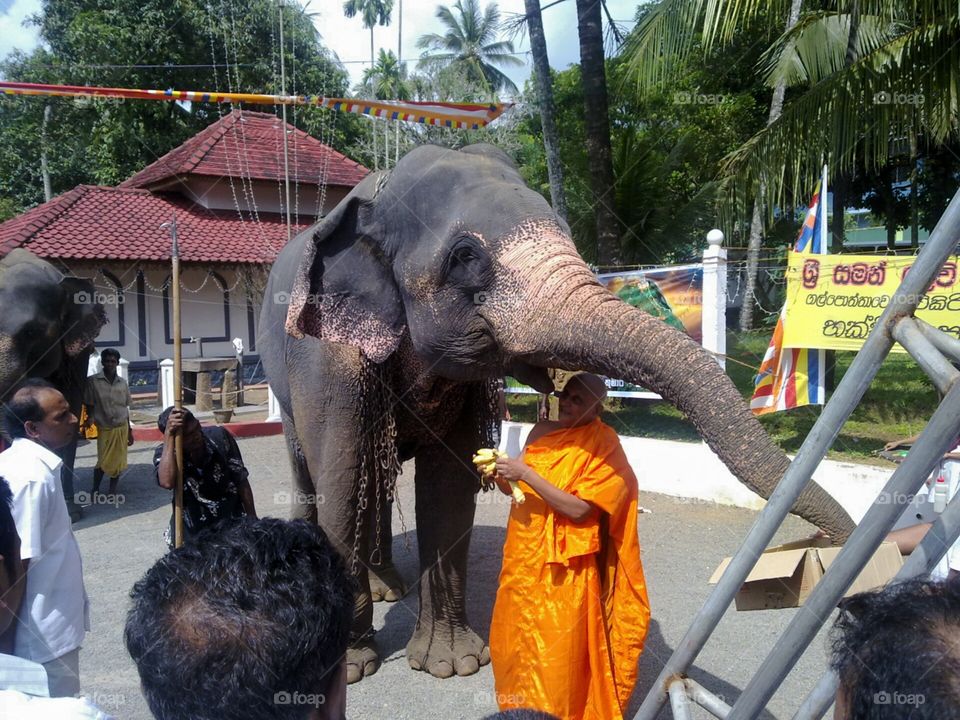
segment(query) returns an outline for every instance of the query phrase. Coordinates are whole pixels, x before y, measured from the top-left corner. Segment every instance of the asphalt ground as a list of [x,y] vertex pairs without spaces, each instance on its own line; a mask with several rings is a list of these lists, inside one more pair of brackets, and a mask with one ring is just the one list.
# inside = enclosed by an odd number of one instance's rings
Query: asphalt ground
[[[130,449],[130,468],[121,480],[118,496],[85,508],[83,519],[73,526],[83,555],[85,581],[91,604],[91,628],[81,654],[82,692],[119,719],[148,720],[151,716],[140,691],[137,672],[124,647],[122,635],[132,585],[165,551],[162,535],[170,516],[170,493],[155,485],[152,467],[153,444],[138,443]],[[652,511],[639,516],[639,529],[652,612],[652,621],[632,706],[637,707],[710,591],[707,581],[722,558],[732,554],[757,515],[752,511],[653,494],[641,494],[641,505]],[[375,627],[384,662],[378,673],[348,688],[348,718],[477,719],[496,711],[490,665],[471,677],[441,680],[409,668],[404,651],[416,620],[417,600],[415,588],[401,602],[375,604]],[[798,610],[774,610],[737,613],[731,606],[689,675],[730,703],[761,664],[778,636]],[[476,632],[486,638],[495,596],[509,500],[499,493],[480,494],[470,549],[468,615]],[[288,517],[290,477],[282,436],[239,440],[261,516]],[[825,631],[821,631],[770,703],[765,718],[790,718],[825,667],[827,654]],[[394,510],[394,557],[399,569],[411,587],[418,573],[412,471],[409,464],[400,480],[400,503]],[[96,450],[94,442],[81,446],[78,453],[78,491],[89,490]],[[813,526],[790,516],[776,538],[779,543],[810,535]],[[695,718],[713,717],[699,708],[694,708]],[[667,706],[660,717],[672,717]]]

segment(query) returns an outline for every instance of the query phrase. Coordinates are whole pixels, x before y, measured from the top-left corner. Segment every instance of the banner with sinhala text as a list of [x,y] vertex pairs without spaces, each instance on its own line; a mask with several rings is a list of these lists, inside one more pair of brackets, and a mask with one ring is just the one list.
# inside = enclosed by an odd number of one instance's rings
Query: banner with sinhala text
[[[791,252],[788,259],[784,347],[798,347],[858,351],[916,260],[913,256],[850,255],[815,255]],[[960,284],[957,276],[958,256],[949,259],[918,305],[916,316],[951,335],[960,338]],[[905,352],[898,343],[893,351]]]

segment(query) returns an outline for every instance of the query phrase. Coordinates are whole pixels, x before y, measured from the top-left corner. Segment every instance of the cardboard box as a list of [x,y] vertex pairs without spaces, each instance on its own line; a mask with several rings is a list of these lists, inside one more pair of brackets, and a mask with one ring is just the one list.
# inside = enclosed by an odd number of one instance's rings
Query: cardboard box
[[[735,598],[737,611],[798,607],[802,605],[843,548],[830,546],[826,541],[805,540],[769,548],[762,554]],[[897,544],[884,541],[843,597],[883,586],[898,572],[903,563]],[[716,585],[732,558],[727,557],[722,561],[708,582]]]

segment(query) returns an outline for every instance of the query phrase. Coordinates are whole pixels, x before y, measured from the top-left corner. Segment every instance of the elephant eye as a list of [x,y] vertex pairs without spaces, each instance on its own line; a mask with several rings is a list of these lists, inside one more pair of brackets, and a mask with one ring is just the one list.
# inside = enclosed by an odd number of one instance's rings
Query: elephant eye
[[468,237],[461,239],[448,255],[446,274],[448,282],[470,289],[475,289],[484,287],[486,283],[486,276],[489,272],[490,263],[484,252],[477,244],[475,239]]

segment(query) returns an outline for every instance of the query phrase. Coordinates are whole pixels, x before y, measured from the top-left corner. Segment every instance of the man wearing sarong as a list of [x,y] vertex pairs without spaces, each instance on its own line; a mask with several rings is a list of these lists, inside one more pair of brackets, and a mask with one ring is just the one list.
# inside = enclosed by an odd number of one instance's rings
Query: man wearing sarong
[[518,481],[527,501],[512,505],[490,635],[490,647],[498,703],[501,709],[521,707],[546,711],[566,719],[609,720],[622,718],[634,686],[650,616],[637,532],[637,482],[615,432],[599,420],[606,389],[601,378],[584,373],[572,376],[559,396],[559,420],[539,422],[531,431],[521,460],[498,458],[496,481],[502,492],[511,492],[507,481]]
[[102,371],[87,378],[84,393],[83,403],[87,409],[87,418],[97,426],[97,463],[94,470],[92,494],[99,493],[102,480],[105,474],[110,478],[109,494],[116,494],[120,474],[127,469],[127,449],[134,441],[129,419],[129,408],[131,398],[127,381],[118,375],[117,370],[121,356],[117,350],[109,348],[102,351],[101,356]]

